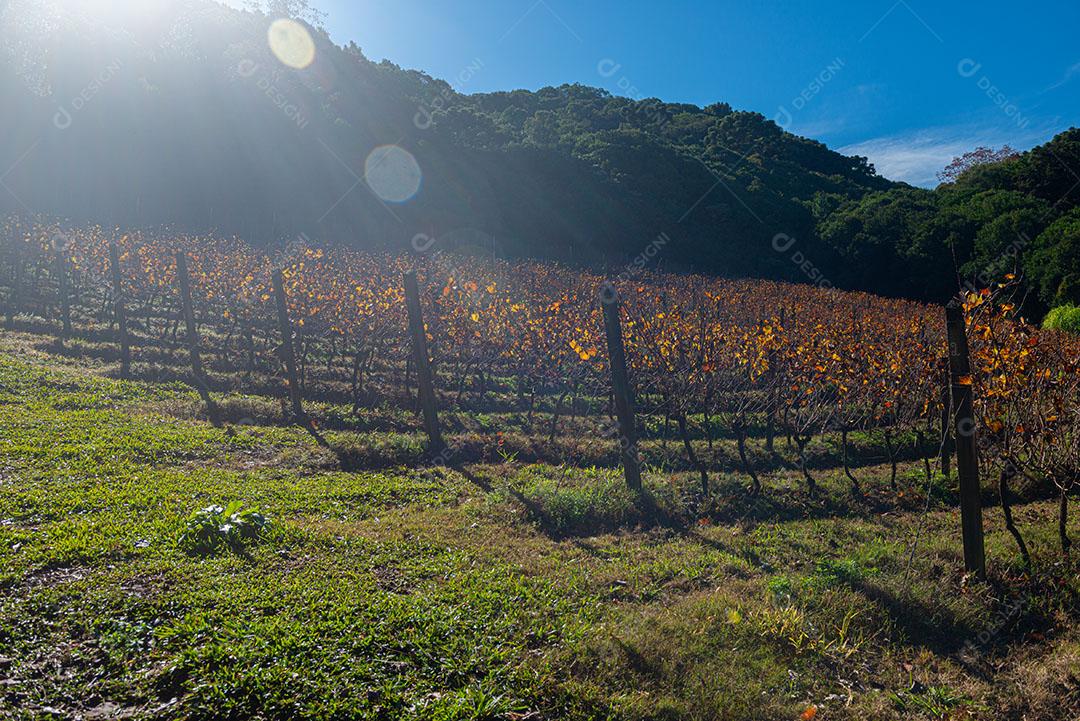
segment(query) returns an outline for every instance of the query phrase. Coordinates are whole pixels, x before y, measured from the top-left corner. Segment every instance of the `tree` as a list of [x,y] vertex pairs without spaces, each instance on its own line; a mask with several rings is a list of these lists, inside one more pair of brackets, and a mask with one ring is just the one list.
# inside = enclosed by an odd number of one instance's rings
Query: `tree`
[[1025,269],[1028,279],[1037,290],[1042,301],[1051,307],[1072,303],[1080,303],[1080,207],[1064,215],[1054,222],[1035,239],[1032,250],[1026,258]]
[[1021,155],[1008,145],[1004,145],[998,151],[986,146],[980,146],[975,149],[953,159],[937,176],[942,183],[951,183],[955,182],[965,173],[972,168],[984,165],[998,163],[1019,157]]
[[839,286],[898,296],[941,300],[956,291],[947,241],[953,236],[953,219],[941,212],[936,194],[928,190],[910,187],[887,192],[869,194],[860,200],[844,204],[817,225],[817,231],[822,241],[840,255],[842,264],[831,279]]
[[525,139],[528,144],[543,148],[553,148],[558,146],[560,139],[556,114],[549,110],[540,110],[525,122]]
[[321,29],[327,14],[314,6],[310,0],[246,0],[246,6],[250,10],[272,16],[279,16],[304,20],[313,27]]

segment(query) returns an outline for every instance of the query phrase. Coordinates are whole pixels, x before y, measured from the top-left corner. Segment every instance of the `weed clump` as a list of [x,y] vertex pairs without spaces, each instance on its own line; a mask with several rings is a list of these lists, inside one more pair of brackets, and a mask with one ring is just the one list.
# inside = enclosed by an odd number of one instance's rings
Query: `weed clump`
[[226,507],[212,505],[191,514],[185,523],[185,529],[179,540],[179,546],[184,550],[195,555],[206,556],[215,554],[223,550],[239,552],[249,543],[263,538],[273,525],[271,519],[253,509],[244,509],[242,502],[234,501]]

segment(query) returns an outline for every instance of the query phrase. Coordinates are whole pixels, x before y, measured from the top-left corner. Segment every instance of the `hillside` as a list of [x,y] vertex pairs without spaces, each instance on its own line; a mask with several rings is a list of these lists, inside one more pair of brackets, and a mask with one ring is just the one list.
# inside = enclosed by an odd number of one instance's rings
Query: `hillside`
[[[814,220],[808,204],[818,194],[856,201],[869,191],[892,188],[859,158],[843,157],[818,143],[788,134],[758,113],[735,111],[721,102],[704,109],[654,100],[634,101],[581,85],[463,97],[441,80],[366,59],[358,47],[338,48],[314,28],[315,62],[304,70],[289,69],[272,54],[265,40],[270,19],[200,1],[154,2],[141,15],[91,20],[57,6],[14,2],[3,11],[4,36],[19,39],[4,49],[0,98],[23,111],[0,119],[6,142],[0,162],[16,166],[5,181],[17,195],[0,198],[9,211],[131,228],[169,225],[187,231],[217,230],[263,245],[304,235],[321,240],[345,240],[363,247],[406,247],[417,232],[444,238],[447,246],[481,246],[509,257],[534,256],[581,262],[626,263],[662,232],[672,239],[662,259],[665,266],[744,275],[799,278],[787,259],[762,251],[779,231],[811,241]],[[414,154],[424,176],[416,198],[386,207],[357,183],[369,150],[391,143]],[[52,11],[50,22],[30,21]]]
[[[21,111],[0,116],[5,191],[0,197],[0,211],[126,228],[172,227],[180,231],[234,234],[263,247],[301,237],[398,250],[433,239],[441,250],[548,259],[612,268],[643,260],[665,269],[810,282],[925,300],[945,301],[968,279],[979,287],[1015,269],[1030,277],[1030,313],[1080,298],[1080,245],[1074,208],[1080,198],[1080,131],[1073,130],[999,168],[978,168],[961,180],[930,192],[880,178],[865,158],[845,157],[812,140],[791,135],[758,113],[734,109],[722,101],[705,107],[619,97],[583,85],[462,96],[443,80],[367,59],[356,45],[337,47],[317,28],[305,26],[314,43],[313,63],[298,70],[279,61],[266,42],[273,16],[232,10],[207,0],[148,0],[138,12],[88,15],[69,4],[12,0],[0,12],[5,42],[0,69],[0,101]],[[403,195],[381,199],[366,180],[366,162],[406,183]],[[657,237],[666,241],[662,254],[641,258]]]

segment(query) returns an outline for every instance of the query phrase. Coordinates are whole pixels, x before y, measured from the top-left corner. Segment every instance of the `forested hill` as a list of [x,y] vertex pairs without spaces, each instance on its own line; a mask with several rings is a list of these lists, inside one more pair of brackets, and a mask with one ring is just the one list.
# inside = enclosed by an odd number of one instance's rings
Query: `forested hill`
[[[1056,140],[1053,154],[1035,152],[937,191],[915,189],[880,178],[864,158],[843,156],[814,141],[791,135],[758,113],[735,110],[721,102],[707,107],[626,99],[583,85],[461,96],[447,82],[385,62],[373,63],[356,46],[338,47],[314,27],[315,61],[303,70],[286,66],[271,52],[266,39],[272,16],[236,11],[202,0],[147,0],[136,14],[81,14],[61,4],[11,0],[0,13],[6,45],[0,49],[0,102],[21,112],[1,115],[3,184],[0,210],[127,227],[172,226],[179,230],[233,233],[259,244],[305,237],[369,247],[409,248],[420,233],[422,247],[490,252],[618,268],[645,258],[668,269],[822,282],[917,298],[945,298],[957,289],[957,268],[975,272],[1003,252],[1019,230],[1032,240],[1020,252],[1036,257],[1046,243],[1036,239],[1075,236],[1077,190],[1061,187],[1069,179],[1046,158],[1060,155],[1066,167],[1080,167],[1076,131]],[[1044,301],[1070,290],[1063,276],[1038,279]],[[399,146],[414,155],[422,178],[417,193],[411,165],[381,146]],[[364,181],[366,167],[384,187],[372,188]],[[465,73],[483,73],[479,61]]]

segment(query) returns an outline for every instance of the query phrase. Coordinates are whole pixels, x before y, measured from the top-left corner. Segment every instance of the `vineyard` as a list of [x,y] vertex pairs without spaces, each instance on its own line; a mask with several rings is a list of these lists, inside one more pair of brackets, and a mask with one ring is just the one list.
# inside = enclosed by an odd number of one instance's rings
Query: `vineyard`
[[261,251],[238,240],[69,228],[7,220],[0,258],[0,650],[0,718],[280,718],[537,719],[546,718],[1057,719],[1080,708],[1080,642],[1068,506],[1080,474],[1080,372],[1076,337],[1038,329],[1020,317],[1012,278],[947,308],[807,286],[623,270],[609,276],[566,267],[430,251],[391,256],[302,243]]
[[[501,411],[524,413],[524,432],[554,442],[561,422],[624,447],[605,343],[603,305],[616,300],[643,447],[633,438],[635,456],[657,437],[682,445],[682,463],[699,475],[702,498],[708,495],[715,439],[734,438],[748,494],[767,493],[754,460],[773,453],[778,436],[796,450],[800,472],[811,497],[818,486],[806,450],[815,438],[838,436],[843,469],[854,495],[865,492],[849,459],[849,437],[856,432],[875,439],[892,465],[891,488],[897,491],[897,458],[921,458],[928,484],[934,477],[933,464],[948,477],[953,446],[945,315],[941,308],[810,286],[627,272],[615,280],[569,268],[436,253],[389,256],[297,243],[270,254],[236,240],[110,233],[99,228],[76,230],[10,220],[5,228],[7,326],[21,316],[49,322],[62,339],[77,325],[114,334],[123,322],[121,374],[158,372],[191,344],[214,356],[209,376],[196,363],[190,377],[215,415],[213,370],[242,371],[240,389],[288,378],[282,367],[291,365],[294,402],[282,415],[315,429],[320,420],[307,418],[301,399],[346,401],[355,411],[385,403],[419,411],[413,390],[421,371],[413,361],[403,275],[417,271],[427,347],[433,367],[438,407],[450,413],[486,408],[490,393],[503,398]],[[971,373],[959,380],[974,392],[973,418],[964,420],[978,440],[981,477],[998,479],[999,501],[1008,509],[1010,480],[1019,479],[1030,492],[1060,498],[1060,545],[1068,553],[1067,498],[1080,476],[1080,343],[1065,334],[1041,331],[1017,316],[1008,277],[996,288],[963,297],[964,322],[970,345]],[[185,317],[177,258],[188,266],[192,336],[181,328]],[[439,462],[452,462],[460,448],[431,447]],[[275,304],[274,271],[280,271],[284,309]],[[1028,550],[1010,520],[1009,527],[1026,559]],[[536,424],[536,410],[546,409],[546,429]],[[750,453],[750,440],[760,439],[762,448]]]

